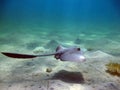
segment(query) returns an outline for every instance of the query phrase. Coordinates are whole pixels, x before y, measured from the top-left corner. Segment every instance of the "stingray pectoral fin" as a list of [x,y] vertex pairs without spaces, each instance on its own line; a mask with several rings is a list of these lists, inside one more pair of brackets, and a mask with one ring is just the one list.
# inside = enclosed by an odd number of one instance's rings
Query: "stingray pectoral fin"
[[23,59],[34,58],[38,56],[36,55],[32,55],[22,54],[14,53],[4,52],[0,52],[4,55],[12,58],[18,58],[22,59],[23,57]]

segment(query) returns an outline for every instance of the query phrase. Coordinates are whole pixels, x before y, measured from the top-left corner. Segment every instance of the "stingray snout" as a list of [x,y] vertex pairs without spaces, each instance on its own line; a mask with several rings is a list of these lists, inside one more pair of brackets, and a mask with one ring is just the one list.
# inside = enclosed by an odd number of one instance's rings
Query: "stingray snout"
[[80,56],[80,58],[81,62],[87,61],[86,60],[86,58],[84,56]]

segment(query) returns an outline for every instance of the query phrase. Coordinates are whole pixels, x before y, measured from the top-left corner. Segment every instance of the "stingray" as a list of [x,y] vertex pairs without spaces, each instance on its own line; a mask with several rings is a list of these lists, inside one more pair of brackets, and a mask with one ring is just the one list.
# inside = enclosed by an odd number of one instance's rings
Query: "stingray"
[[62,61],[67,61],[78,62],[82,62],[86,60],[80,48],[76,47],[74,47],[66,48],[62,46],[58,46],[56,49],[56,52],[54,53],[49,54],[37,55],[22,54],[16,53],[4,52],[0,52],[4,55],[12,58],[25,59],[27,59],[32,58],[46,56],[50,56],[54,55],[54,58],[58,59]]

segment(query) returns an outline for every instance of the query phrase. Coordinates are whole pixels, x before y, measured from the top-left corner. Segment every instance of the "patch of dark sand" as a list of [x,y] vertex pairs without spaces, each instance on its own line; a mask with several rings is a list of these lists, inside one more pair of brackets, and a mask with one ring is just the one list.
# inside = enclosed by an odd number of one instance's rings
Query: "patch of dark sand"
[[40,46],[40,42],[36,41],[31,41],[33,42],[30,42],[25,45],[27,49],[32,50],[39,46]]
[[47,90],[47,84],[46,83],[44,85],[44,82],[45,82],[47,81],[32,82],[34,81],[26,81],[20,82],[21,81],[17,82],[13,82],[5,83],[0,83],[0,90]]
[[83,40],[79,38],[76,38],[74,42],[75,44],[79,44],[83,43]]
[[120,33],[116,32],[117,33],[113,32],[107,35],[106,36],[105,38],[116,41],[120,42],[120,41],[119,37]]
[[35,67],[36,63],[34,61],[30,60],[27,60],[23,61],[17,61],[19,62],[12,66],[12,67],[8,77],[3,81],[12,82],[23,81],[27,80],[31,80],[31,76],[30,76],[33,71],[37,69],[35,68],[39,68],[36,66]]
[[105,82],[107,83],[103,83],[100,85],[95,86],[97,87],[97,90],[120,90],[119,85],[118,83],[112,82]]
[[19,43],[21,41],[17,38],[13,37],[0,37],[0,45],[9,44]]
[[56,66],[55,63],[56,65],[56,61],[52,62],[54,61],[50,60],[50,57],[49,59],[43,58],[35,58],[37,59],[32,60],[34,59],[28,59],[23,61],[22,59],[22,61],[18,61],[18,63],[17,63],[13,65],[12,64],[11,70],[9,74],[5,80],[3,81],[8,81],[8,82],[12,81],[15,82],[20,81],[24,81],[29,80],[27,81],[36,80],[39,81],[37,80],[42,79],[46,78],[46,73],[45,69],[47,69],[44,67],[51,67],[51,68]]
[[119,42],[110,40],[111,41],[102,48],[100,49],[103,51],[112,55],[116,56],[120,56],[120,44],[119,46],[120,43]]
[[120,57],[120,52],[107,52],[110,54],[117,57]]
[[102,39],[89,40],[84,40],[85,47],[94,49],[95,50],[102,49],[105,45],[110,43],[111,42],[107,39],[101,38]]
[[71,72],[63,70],[60,71],[54,75],[51,79],[57,79],[61,80],[65,82],[72,83],[84,83],[84,79],[82,73],[78,72]]
[[59,41],[54,40],[50,40],[44,47],[49,49],[53,49],[52,50],[56,49],[56,47],[60,45],[58,42]]

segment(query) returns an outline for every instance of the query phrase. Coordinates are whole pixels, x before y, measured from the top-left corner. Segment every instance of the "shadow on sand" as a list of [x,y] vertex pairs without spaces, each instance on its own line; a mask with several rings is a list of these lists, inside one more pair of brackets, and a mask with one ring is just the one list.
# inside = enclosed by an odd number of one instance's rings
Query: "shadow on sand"
[[51,79],[57,79],[61,80],[65,82],[72,83],[84,83],[84,80],[83,75],[79,72],[71,72],[63,70],[60,71],[54,75]]

